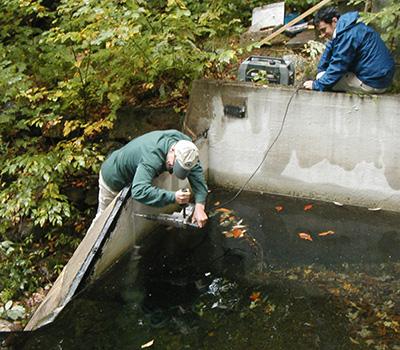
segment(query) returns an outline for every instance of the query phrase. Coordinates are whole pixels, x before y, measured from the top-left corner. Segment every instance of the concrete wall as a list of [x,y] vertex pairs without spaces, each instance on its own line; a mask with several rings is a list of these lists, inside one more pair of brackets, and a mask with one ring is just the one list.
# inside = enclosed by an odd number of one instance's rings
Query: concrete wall
[[[161,212],[172,212],[178,208],[174,205],[169,205],[163,208],[147,206],[136,201],[130,197],[122,209],[115,226],[104,244],[101,256],[96,263],[90,280],[96,280],[127,252],[135,245],[140,243],[142,239],[158,225],[156,222],[139,217],[134,216],[134,213],[145,214],[158,214]],[[153,181],[155,186],[175,191],[181,188],[189,187],[187,180],[181,180],[164,172]]]
[[[290,105],[285,124],[281,135],[258,172],[245,189],[330,201],[360,206],[400,211],[400,99],[398,95],[371,96],[362,97],[341,93],[323,93],[301,90],[294,96]],[[199,134],[209,127],[208,140],[203,146],[208,148],[208,175],[210,183],[219,186],[239,188],[259,165],[266,149],[270,146],[280,129],[286,106],[295,89],[278,87],[257,87],[249,83],[202,81],[196,81],[193,87],[186,123],[191,132]],[[246,116],[243,120],[224,115],[224,105],[246,106]]]

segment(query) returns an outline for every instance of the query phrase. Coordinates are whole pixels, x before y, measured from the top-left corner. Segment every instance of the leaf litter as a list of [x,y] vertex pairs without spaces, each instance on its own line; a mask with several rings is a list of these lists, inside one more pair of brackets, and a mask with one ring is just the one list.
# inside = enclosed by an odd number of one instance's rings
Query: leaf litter
[[251,292],[253,293],[249,296],[250,300],[255,302],[260,300],[261,298],[261,292]]
[[142,349],[151,347],[154,343],[154,339],[142,345],[141,346]]
[[331,235],[335,234],[335,231],[329,230],[327,231],[326,231],[318,233],[318,236],[322,237]]
[[304,206],[304,211],[308,211],[312,209],[313,207],[313,205],[312,204],[308,204]]
[[300,233],[298,233],[298,235],[301,239],[309,241],[313,241],[313,240],[310,234],[302,232]]
[[213,216],[218,213],[219,225],[225,229],[221,233],[226,237],[224,238],[229,238],[245,240],[249,245],[255,252],[255,256],[259,259],[259,266],[262,270],[263,262],[263,248],[259,243],[251,234],[248,230],[248,226],[244,222],[244,218],[239,218],[237,214],[233,210],[226,208],[217,208],[214,212],[209,215]]
[[247,226],[243,224],[243,219],[239,219],[234,213],[231,209],[223,208],[219,208],[215,210],[219,215],[219,225],[227,229],[222,232],[226,238],[234,238],[236,239],[244,237],[247,231]]
[[307,290],[311,287],[320,289],[323,293],[332,298],[340,311],[347,320],[348,324],[348,336],[351,343],[359,345],[363,349],[395,349],[400,350],[400,292],[400,263],[396,262],[388,264],[344,264],[340,272],[316,265],[302,266],[286,269],[270,271],[268,278],[270,282],[275,279],[281,281],[286,279],[290,283],[301,284]]

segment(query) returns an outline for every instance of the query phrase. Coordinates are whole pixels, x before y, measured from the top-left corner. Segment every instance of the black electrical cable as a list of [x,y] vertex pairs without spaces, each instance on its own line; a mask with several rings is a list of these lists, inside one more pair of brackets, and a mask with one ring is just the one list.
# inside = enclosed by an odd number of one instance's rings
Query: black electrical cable
[[247,185],[255,175],[263,164],[272,148],[275,144],[279,138],[283,130],[286,120],[288,111],[292,100],[304,83],[302,81],[295,89],[288,101],[282,120],[280,128],[275,138],[266,151],[261,161],[257,167],[253,172],[251,175],[238,191],[236,193],[233,197],[213,208],[210,210],[213,210],[217,208],[225,206],[235,200],[243,191]]

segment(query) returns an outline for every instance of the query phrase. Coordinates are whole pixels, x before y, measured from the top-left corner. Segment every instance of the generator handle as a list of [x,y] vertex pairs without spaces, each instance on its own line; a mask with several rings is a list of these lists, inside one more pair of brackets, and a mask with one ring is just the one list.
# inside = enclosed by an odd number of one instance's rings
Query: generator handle
[[284,59],[282,58],[273,57],[265,56],[258,56],[254,55],[256,56],[251,56],[246,59],[246,61],[252,61],[258,59],[256,60],[263,61],[280,61],[282,63],[286,63]]

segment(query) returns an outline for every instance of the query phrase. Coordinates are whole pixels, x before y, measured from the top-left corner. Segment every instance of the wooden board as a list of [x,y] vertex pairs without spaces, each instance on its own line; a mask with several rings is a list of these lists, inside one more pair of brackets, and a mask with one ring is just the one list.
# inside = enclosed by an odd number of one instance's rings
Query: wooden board
[[326,5],[333,0],[324,0],[319,3],[308,10],[291,21],[273,33],[268,36],[264,39],[260,41],[260,44],[263,45],[268,43],[274,38],[285,31],[288,27],[290,27],[294,25],[303,19],[316,11]]

